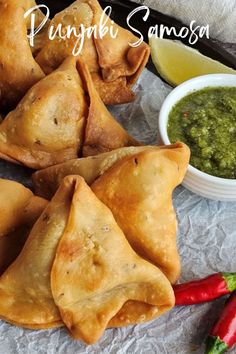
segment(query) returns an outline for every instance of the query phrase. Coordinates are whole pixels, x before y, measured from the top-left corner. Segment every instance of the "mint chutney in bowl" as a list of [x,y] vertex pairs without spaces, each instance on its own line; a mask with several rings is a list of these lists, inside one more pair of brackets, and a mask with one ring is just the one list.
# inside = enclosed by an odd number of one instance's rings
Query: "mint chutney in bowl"
[[222,74],[212,74],[194,78],[185,82],[174,89],[165,100],[161,109],[159,119],[159,129],[161,138],[164,144],[174,143],[178,141],[182,141],[188,145],[191,151],[191,157],[189,167],[183,183],[185,187],[198,194],[207,198],[225,201],[236,201],[236,75]]
[[217,177],[236,179],[236,87],[210,87],[189,94],[180,100],[172,109],[169,115],[167,131],[171,143],[178,141],[182,141],[190,147],[191,151],[191,165],[204,172]]

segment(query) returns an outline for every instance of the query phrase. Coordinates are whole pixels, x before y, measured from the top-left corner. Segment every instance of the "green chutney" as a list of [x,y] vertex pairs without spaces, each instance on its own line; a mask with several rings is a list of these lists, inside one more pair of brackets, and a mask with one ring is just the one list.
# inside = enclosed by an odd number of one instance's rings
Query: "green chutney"
[[171,142],[181,141],[187,144],[191,150],[191,165],[202,171],[214,176],[231,179],[236,179],[236,87],[211,87],[194,92],[184,97],[174,106],[169,115],[168,126],[168,135]]

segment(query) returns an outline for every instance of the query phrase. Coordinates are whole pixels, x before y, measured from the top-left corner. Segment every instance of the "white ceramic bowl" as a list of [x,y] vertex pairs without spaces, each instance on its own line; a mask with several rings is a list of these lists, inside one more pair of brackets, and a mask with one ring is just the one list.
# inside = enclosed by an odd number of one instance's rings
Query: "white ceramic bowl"
[[[183,97],[195,91],[208,87],[219,87],[221,86],[236,87],[236,75],[232,74],[212,74],[208,75],[200,76],[187,81],[175,88],[167,97],[164,102],[160,111],[159,120],[159,130],[162,142],[165,144],[170,144],[167,132],[167,126],[169,114],[174,105]],[[236,201],[236,179],[226,179],[212,176],[201,171],[189,165],[186,175],[183,182],[184,186],[195,193],[207,198],[223,201]]]

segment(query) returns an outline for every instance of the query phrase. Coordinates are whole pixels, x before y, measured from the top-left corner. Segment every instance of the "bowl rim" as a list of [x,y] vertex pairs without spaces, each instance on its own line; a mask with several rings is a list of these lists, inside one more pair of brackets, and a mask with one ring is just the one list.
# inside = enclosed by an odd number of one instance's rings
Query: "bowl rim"
[[[219,82],[219,86],[230,87],[234,87],[234,85],[227,85],[227,80],[232,79],[232,81],[235,81],[235,88],[236,86],[236,74],[225,74],[211,74],[199,76],[188,80],[179,85],[172,90],[168,95],[164,101],[160,110],[159,115],[159,119],[158,124],[160,137],[164,144],[170,145],[171,143],[168,136],[167,129],[167,125],[169,113],[172,107],[183,97],[184,97],[191,93],[191,91],[196,91],[209,87],[215,87],[218,85],[212,85],[212,81]],[[208,174],[200,170],[189,164],[187,171],[209,182],[218,183],[216,184],[231,186],[236,186],[236,179],[230,179],[218,177]],[[172,101],[174,96],[182,90],[190,92],[185,92],[181,98],[175,99],[173,103]],[[200,88],[195,87],[202,83],[204,85]]]

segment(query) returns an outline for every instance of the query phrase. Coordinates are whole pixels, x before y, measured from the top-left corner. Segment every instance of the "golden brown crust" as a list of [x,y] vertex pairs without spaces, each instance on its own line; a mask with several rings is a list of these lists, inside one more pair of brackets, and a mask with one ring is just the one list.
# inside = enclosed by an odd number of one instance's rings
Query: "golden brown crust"
[[[138,48],[133,48],[128,44],[136,42],[138,38],[130,32],[119,26],[111,22],[110,18],[106,18],[106,25],[113,28],[114,32],[118,31],[118,36],[114,39],[107,33],[103,38],[93,35],[91,39],[86,36],[82,51],[80,55],[87,65],[92,76],[96,87],[102,99],[105,104],[114,104],[130,102],[134,99],[134,94],[131,87],[136,81],[146,64],[150,54],[149,46],[144,42]],[[87,28],[93,26],[98,26],[102,14],[102,10],[99,4],[96,0],[77,0],[67,8],[55,16],[50,25],[56,26],[61,22],[65,27],[69,24],[78,28],[82,24]],[[48,39],[42,49],[37,56],[36,60],[43,69],[45,73],[49,73],[60,65],[63,60],[71,54],[78,38],[72,35],[69,40],[63,41],[58,38],[52,41]]]
[[64,180],[56,194],[35,224],[19,256],[0,278],[0,318],[19,326],[35,329],[51,328],[65,323],[74,338],[81,339],[88,343],[93,343],[97,341],[107,327],[115,324],[122,326],[129,324],[142,322],[154,318],[171,309],[174,304],[174,296],[172,288],[168,280],[157,267],[139,257],[131,248],[109,209],[97,198],[81,177],[77,176],[68,176]]
[[90,75],[88,69],[81,60],[78,59],[77,63],[77,67],[84,83],[85,83],[87,92],[88,92],[90,99],[89,110],[86,124],[84,140],[83,145],[83,156],[90,156],[113,150],[121,147],[128,146],[133,146],[140,145],[137,141],[130,136],[128,134],[121,125],[117,122],[106,108],[94,86]]
[[42,197],[49,199],[53,196],[64,178],[69,175],[81,175],[90,186],[96,179],[102,175],[117,162],[124,159],[125,157],[132,156],[142,151],[153,150],[166,149],[170,150],[170,155],[174,149],[179,148],[179,143],[167,146],[148,146],[124,147],[112,151],[89,157],[73,159],[57,165],[52,166],[36,172],[32,176],[36,194]]
[[117,149],[109,152],[96,155],[84,158],[80,158],[67,161],[61,164],[55,165],[41,170],[36,172],[32,175],[32,179],[34,184],[36,194],[47,199],[51,199],[62,182],[64,178],[69,175],[79,175],[83,177],[88,185],[90,185],[107,170],[118,161],[128,156],[133,155],[144,150],[151,149],[161,148],[162,147],[145,146],[133,147],[131,146]]
[[77,157],[83,141],[84,129],[85,121],[87,113],[87,104],[82,83],[77,71],[75,58],[69,57],[65,61],[58,69],[32,87],[18,105],[16,109],[8,114],[0,126],[0,156],[5,159],[26,165],[31,168],[39,169]]
[[32,87],[18,105],[14,111],[10,112],[0,125],[0,157],[8,161],[18,163],[34,169],[39,169],[54,165],[77,157],[81,150],[86,157],[125,146],[140,145],[137,141],[131,137],[111,115],[100,98],[93,84],[89,71],[82,61],[71,56],[66,59],[59,68]]
[[9,323],[18,327],[22,327],[27,329],[36,330],[43,330],[56,328],[63,327],[64,325],[62,321],[60,320],[54,322],[50,322],[42,324],[34,324],[28,323],[30,324],[25,323],[23,324],[20,322],[16,322],[10,319],[9,318],[9,317],[0,316],[1,319]]
[[181,143],[160,149],[147,150],[126,158],[116,163],[92,184],[92,189],[99,198],[104,203],[111,209],[116,220],[119,225],[124,232],[131,245],[138,254],[159,266],[164,273],[172,283],[175,283],[179,276],[180,272],[180,261],[176,245],[176,237],[177,223],[174,209],[172,203],[172,193],[174,188],[182,182],[188,165],[190,153],[188,147]]
[[14,261],[19,254],[23,246],[34,223],[40,215],[48,203],[47,200],[34,196],[33,193],[22,185],[16,182],[8,180],[0,179],[0,213],[1,217],[0,228],[0,275]]
[[[57,68],[67,57],[72,55],[73,48],[77,40],[77,38],[72,34],[69,39],[65,41],[58,37],[54,38],[53,40],[47,39],[44,46],[41,51],[37,54],[36,60],[46,74],[49,74]],[[86,3],[86,1],[76,1],[67,8],[60,12],[56,14],[54,18],[50,22],[49,27],[52,26],[56,27],[61,23],[64,30],[68,25],[76,27],[77,31],[82,22],[87,28],[92,25],[93,18],[93,14],[89,4]],[[84,45],[86,54],[86,64],[92,67],[97,67],[96,52],[93,43],[93,39],[86,39],[86,44]]]
[[[22,4],[23,7],[25,12],[30,9],[36,6],[37,5],[35,1],[36,0],[17,0],[18,6]],[[45,16],[41,11],[41,10],[37,8],[37,9],[34,10],[33,13],[35,16],[35,27],[38,27],[44,18]],[[30,29],[31,25],[31,18],[29,15],[26,19],[27,29]]]
[[24,18],[25,11],[31,6],[34,1],[19,0],[0,0],[0,7],[1,18],[0,25],[0,83],[0,109],[6,109],[13,108],[19,101],[30,87],[45,76],[40,67],[33,58],[27,37],[27,24]]
[[0,237],[7,234],[15,229],[19,226],[26,223],[31,224],[37,219],[37,217],[46,205],[47,201],[44,199],[34,196],[32,192],[21,184],[17,182],[5,179],[0,179],[0,213],[1,217],[0,230]]
[[[139,257],[130,247],[123,233],[117,224],[111,212],[92,192],[81,177],[70,176],[64,179],[74,185],[74,193],[67,225],[58,245],[51,275],[51,281],[52,291],[55,302],[59,308],[63,320],[74,338],[81,339],[90,344],[96,342],[107,327],[117,322],[121,326],[145,321],[154,318],[171,309],[174,304],[173,292],[169,282],[159,269]],[[123,308],[124,318],[118,313]]]
[[57,194],[48,205],[34,225],[26,242],[20,254],[16,259],[0,278],[0,318],[23,327],[30,328],[47,328],[54,327],[61,324],[61,317],[52,297],[50,281],[51,269],[53,263],[58,242],[66,226],[71,204],[71,199],[73,196],[73,186],[67,183],[63,183]]
[[[108,33],[101,39],[98,35],[94,40],[95,45],[98,56],[99,67],[102,69],[102,77],[105,82],[112,82],[124,76],[127,80],[127,86],[134,84],[147,63],[150,53],[149,46],[144,42],[137,47],[132,47],[130,44],[137,42],[138,38],[129,31],[114,23],[108,18],[106,24],[109,27],[113,27],[114,32],[117,32],[117,36],[114,40]],[[102,10],[97,0],[87,0],[92,9],[94,14],[93,20],[93,24],[98,24],[102,15]]]
[[126,77],[120,77],[113,81],[107,82],[103,80],[100,74],[96,73],[91,73],[92,79],[93,82],[95,87],[98,92],[100,97],[105,104],[108,105],[113,105],[123,103],[127,103],[131,102],[135,100],[135,95],[132,90],[130,86],[127,85],[127,81]]

